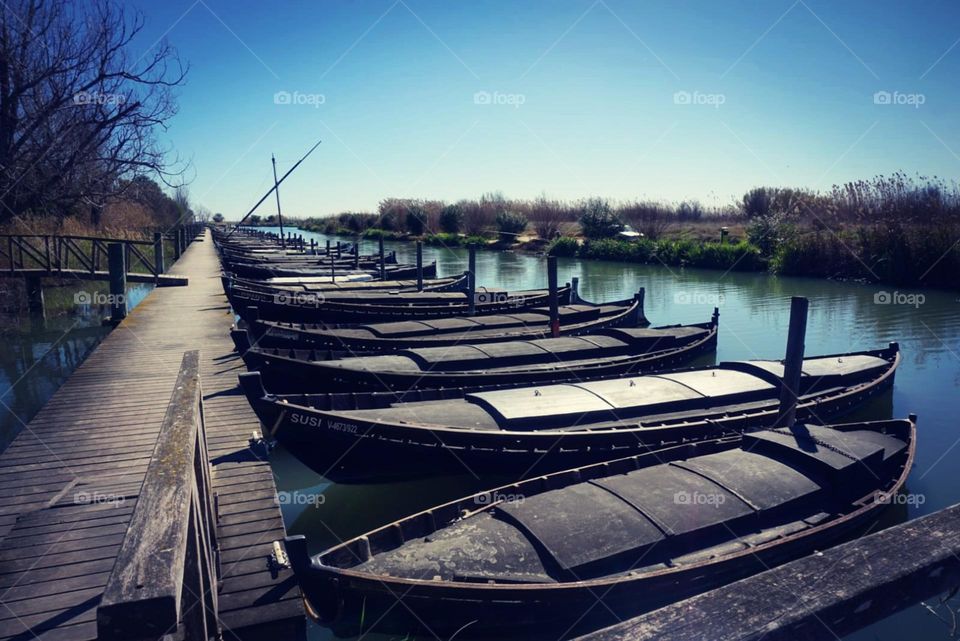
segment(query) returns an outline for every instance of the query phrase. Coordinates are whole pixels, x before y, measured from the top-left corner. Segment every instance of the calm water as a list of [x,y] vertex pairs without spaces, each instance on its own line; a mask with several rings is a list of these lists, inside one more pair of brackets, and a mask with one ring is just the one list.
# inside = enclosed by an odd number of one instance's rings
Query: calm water
[[[876,348],[899,341],[904,357],[892,394],[877,399],[849,419],[878,419],[919,414],[918,456],[909,483],[909,491],[923,497],[923,504],[907,506],[907,516],[914,518],[960,501],[960,428],[956,420],[960,398],[960,294],[929,290],[898,290],[894,288],[798,278],[776,278],[763,274],[747,274],[560,259],[558,269],[561,283],[579,275],[581,296],[595,302],[629,297],[640,287],[646,287],[646,314],[653,324],[707,322],[714,306],[720,307],[720,333],[716,361],[783,357],[791,296],[805,295],[810,301],[806,350],[811,355]],[[282,507],[290,533],[307,535],[315,552],[410,513],[465,494],[491,482],[478,483],[466,470],[462,476],[379,485],[346,485],[330,483],[295,460],[290,454],[278,450],[273,461],[281,491],[290,503]],[[477,252],[478,283],[516,289],[546,286],[546,259],[515,252]],[[848,638],[862,641],[948,638],[947,627],[918,605]],[[437,260],[440,276],[457,274],[466,268],[467,251],[424,248],[425,261]],[[403,263],[416,260],[413,243],[387,243]],[[313,635],[315,639],[331,639],[328,631],[316,626]],[[363,242],[362,252],[375,253],[376,242]],[[325,235],[304,234],[325,243]],[[876,303],[875,299],[900,301],[888,304]]]
[[[906,507],[910,519],[960,501],[960,430],[955,419],[960,407],[960,305],[958,294],[926,290],[902,291],[898,294],[923,294],[921,304],[877,304],[874,297],[893,288],[794,278],[780,279],[761,274],[743,274],[561,259],[559,266],[561,283],[579,275],[583,297],[596,301],[626,298],[645,286],[647,315],[653,324],[702,322],[708,320],[714,305],[720,307],[721,329],[716,360],[783,357],[790,296],[802,295],[811,299],[806,350],[810,355],[880,347],[898,340],[905,356],[892,393],[875,401],[852,418],[878,419],[917,413],[921,419],[917,460],[909,484],[910,492],[923,496],[923,504]],[[307,535],[315,551],[421,509],[497,483],[492,479],[479,484],[470,474],[384,485],[346,485],[330,483],[279,448],[272,456],[284,517],[290,533]],[[10,410],[0,407],[0,449],[26,423],[107,331],[98,325],[106,311],[73,306],[74,287],[57,294],[61,313],[48,319],[47,331],[33,330],[25,320],[5,331],[0,356],[0,399]],[[546,283],[546,259],[517,253],[477,252],[478,283],[511,288],[543,287]],[[850,637],[856,640],[948,639],[946,626],[918,606]],[[437,260],[441,276],[459,273],[466,267],[466,251],[425,248],[425,260]],[[412,244],[387,243],[403,260],[413,262],[415,251]],[[312,639],[331,639],[328,631],[312,625]],[[149,288],[130,291],[131,303],[138,301]],[[377,243],[366,242],[362,251],[374,253]],[[324,235],[304,234],[324,242]],[[715,362],[711,355],[702,364]]]
[[[91,351],[109,333],[110,328],[102,325],[102,319],[110,315],[109,305],[92,303],[104,300],[109,291],[107,283],[79,281],[69,286],[43,288],[47,313],[45,322],[32,321],[24,310],[0,314],[0,428],[0,451],[4,450],[9,443]],[[132,309],[152,290],[152,285],[130,284],[127,290],[128,309]]]

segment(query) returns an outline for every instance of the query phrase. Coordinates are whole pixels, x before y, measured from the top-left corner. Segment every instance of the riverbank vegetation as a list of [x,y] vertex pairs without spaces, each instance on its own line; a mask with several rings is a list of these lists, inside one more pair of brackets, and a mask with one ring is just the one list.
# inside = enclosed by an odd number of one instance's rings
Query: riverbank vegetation
[[389,239],[422,238],[427,244],[541,251],[560,256],[732,270],[765,270],[778,274],[960,289],[960,192],[956,184],[937,178],[899,173],[835,186],[826,192],[778,187],[756,187],[727,207],[706,207],[695,201],[668,203],[648,201],[614,202],[598,197],[569,203],[543,197],[532,200],[511,200],[498,193],[485,194],[478,199],[446,203],[440,201],[389,198],[381,202],[377,212],[350,212],[301,222],[302,229],[326,233]]

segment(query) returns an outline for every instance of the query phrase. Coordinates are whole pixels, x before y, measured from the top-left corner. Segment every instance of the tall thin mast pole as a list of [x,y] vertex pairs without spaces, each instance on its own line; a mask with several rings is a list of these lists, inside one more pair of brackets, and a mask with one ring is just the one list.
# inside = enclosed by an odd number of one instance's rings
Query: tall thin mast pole
[[271,158],[273,170],[275,192],[277,204],[278,216],[280,230],[281,248],[285,250],[285,241],[282,216],[279,193],[279,184],[277,178],[275,155],[271,154]]

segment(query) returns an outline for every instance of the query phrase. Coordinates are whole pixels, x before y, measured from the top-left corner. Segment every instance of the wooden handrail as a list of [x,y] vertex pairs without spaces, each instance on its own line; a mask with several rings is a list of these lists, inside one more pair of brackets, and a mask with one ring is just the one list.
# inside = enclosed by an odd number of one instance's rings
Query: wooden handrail
[[198,350],[184,353],[179,374],[131,520],[97,611],[98,639],[157,638],[168,634],[188,640],[205,640],[219,635],[217,589],[219,572],[214,505],[212,498],[203,419]]

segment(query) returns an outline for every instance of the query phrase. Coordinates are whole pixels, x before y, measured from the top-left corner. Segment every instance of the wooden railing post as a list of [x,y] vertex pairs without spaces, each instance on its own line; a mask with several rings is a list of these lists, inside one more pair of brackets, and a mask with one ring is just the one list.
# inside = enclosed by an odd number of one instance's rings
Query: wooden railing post
[[126,300],[126,271],[124,250],[125,245],[121,243],[109,243],[108,248],[109,279],[109,288],[111,296],[111,322],[118,322],[124,319],[127,313]]
[[159,281],[159,276],[165,272],[163,238],[163,234],[159,232],[154,232],[154,261],[155,273]]

